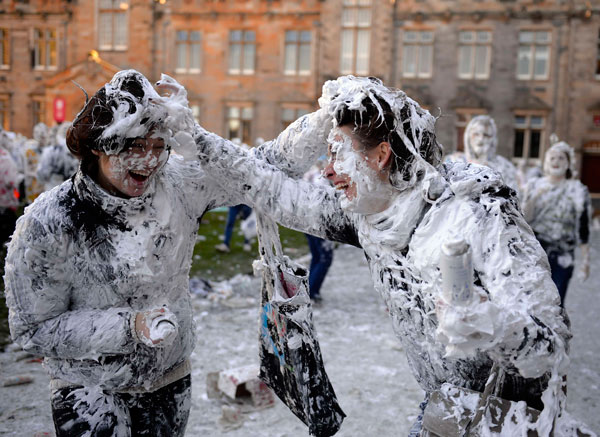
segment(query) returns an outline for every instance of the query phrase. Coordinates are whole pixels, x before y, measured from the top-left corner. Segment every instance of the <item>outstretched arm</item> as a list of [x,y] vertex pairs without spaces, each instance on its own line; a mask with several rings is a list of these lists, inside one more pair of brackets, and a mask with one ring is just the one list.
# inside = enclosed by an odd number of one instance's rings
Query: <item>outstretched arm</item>
[[19,344],[23,349],[42,356],[80,359],[93,358],[103,354],[125,354],[133,351],[134,345],[131,326],[133,314],[130,308],[118,308],[70,310],[70,294],[75,291],[70,288],[70,271],[67,251],[71,242],[51,234],[41,222],[28,216],[23,216],[19,221],[8,252],[6,264],[6,296],[9,309],[9,323],[13,340]]
[[238,196],[240,203],[245,203],[265,213],[280,223],[287,227],[328,239],[359,246],[353,217],[343,212],[340,207],[337,193],[330,187],[311,184],[305,181],[291,178],[283,171],[243,150],[225,139],[201,129],[197,131],[196,141],[202,156],[202,167],[212,177],[228,192]]
[[[252,149],[252,155],[277,167],[292,177],[301,177],[327,150],[326,140],[332,125],[332,120],[325,110],[320,109],[312,113],[304,115],[292,123],[273,140],[264,143]],[[187,92],[184,87],[168,75],[163,74],[160,81],[156,83],[158,89],[168,92],[170,96],[161,98],[160,103],[166,107],[169,115],[165,122],[174,133],[174,150],[188,159],[195,158],[197,151],[190,136],[199,136],[204,130],[194,120],[188,105]]]

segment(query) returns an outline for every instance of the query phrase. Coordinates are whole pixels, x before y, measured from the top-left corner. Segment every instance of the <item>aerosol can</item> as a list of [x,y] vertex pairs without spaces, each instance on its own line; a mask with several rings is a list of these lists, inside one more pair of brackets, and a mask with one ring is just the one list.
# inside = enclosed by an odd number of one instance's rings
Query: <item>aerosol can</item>
[[449,303],[466,305],[471,301],[473,294],[473,275],[472,256],[469,244],[461,237],[449,239],[441,245],[440,267],[442,276],[442,290],[444,299]]

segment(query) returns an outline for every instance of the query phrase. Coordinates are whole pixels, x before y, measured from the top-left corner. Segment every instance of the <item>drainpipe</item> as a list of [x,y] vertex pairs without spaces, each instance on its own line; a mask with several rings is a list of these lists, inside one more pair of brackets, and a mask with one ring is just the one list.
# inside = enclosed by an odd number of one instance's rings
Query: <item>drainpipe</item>
[[390,0],[393,6],[392,15],[392,41],[391,54],[392,58],[391,63],[390,82],[391,86],[395,87],[399,86],[396,84],[397,66],[397,54],[398,50],[397,31],[397,0]]
[[157,54],[157,40],[156,21],[157,23],[156,17],[157,13],[156,6],[156,0],[151,0],[151,15],[152,13],[151,22],[152,35],[151,56],[151,64],[152,62],[151,68],[152,80],[158,80],[156,52]]

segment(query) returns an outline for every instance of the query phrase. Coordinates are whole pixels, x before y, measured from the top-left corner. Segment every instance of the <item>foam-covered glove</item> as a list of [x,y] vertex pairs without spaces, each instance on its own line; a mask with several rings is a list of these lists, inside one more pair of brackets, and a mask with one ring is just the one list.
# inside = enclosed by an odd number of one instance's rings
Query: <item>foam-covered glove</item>
[[487,350],[498,341],[498,333],[497,308],[487,298],[476,293],[472,301],[466,304],[453,304],[446,302],[442,296],[436,301],[436,312],[438,319],[437,337],[446,347],[446,356],[456,358],[463,358],[474,355],[477,350]]
[[174,142],[172,145],[174,152],[182,156],[186,159],[195,159],[197,155],[196,145],[193,136],[194,130],[196,125],[187,97],[187,92],[184,86],[179,83],[173,78],[163,73],[160,80],[156,83],[156,87],[160,90],[169,93],[169,95],[162,97],[159,103],[167,109],[167,117],[164,121],[165,126],[169,128],[173,133],[173,138]]
[[167,307],[162,307],[143,312],[140,312],[135,315],[135,321],[133,330],[135,338],[140,342],[150,347],[162,347],[167,346],[173,342],[177,335],[178,331],[178,326],[176,316]]

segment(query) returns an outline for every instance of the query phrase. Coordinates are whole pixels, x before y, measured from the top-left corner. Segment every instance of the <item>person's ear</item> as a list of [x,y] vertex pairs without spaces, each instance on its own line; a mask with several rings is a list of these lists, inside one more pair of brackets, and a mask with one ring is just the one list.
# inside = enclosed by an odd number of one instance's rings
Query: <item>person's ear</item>
[[389,142],[381,142],[378,146],[377,159],[377,163],[380,170],[386,168],[389,164],[391,160],[392,154],[392,150],[391,146]]
[[97,150],[93,149],[91,149],[91,151],[94,155],[99,156],[101,155],[101,152]]

